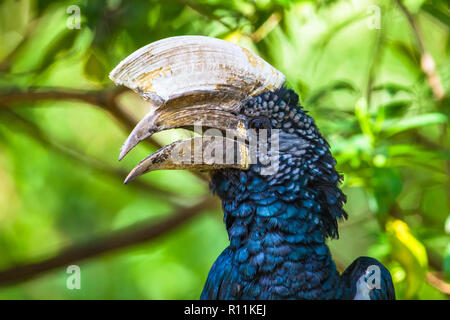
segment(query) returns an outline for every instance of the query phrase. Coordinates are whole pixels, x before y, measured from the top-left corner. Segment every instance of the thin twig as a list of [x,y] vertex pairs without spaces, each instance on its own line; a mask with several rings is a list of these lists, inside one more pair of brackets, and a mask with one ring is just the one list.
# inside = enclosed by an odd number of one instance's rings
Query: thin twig
[[416,19],[414,15],[408,10],[401,0],[396,0],[398,5],[406,17],[410,25],[413,34],[416,40],[419,50],[421,54],[421,70],[425,73],[429,85],[432,90],[434,98],[437,100],[441,100],[445,97],[445,92],[440,78],[436,70],[435,63],[431,55],[428,51],[426,47],[424,39]]
[[381,29],[377,31],[375,41],[375,48],[371,63],[369,69],[367,80],[366,89],[366,97],[367,105],[370,110],[371,107],[372,93],[372,89],[376,74],[377,68],[379,64],[382,51],[382,44],[384,41],[384,31]]
[[180,209],[176,213],[171,215],[157,223],[139,223],[140,226],[131,226],[88,241],[67,248],[54,257],[34,263],[17,266],[11,268],[0,272],[0,286],[9,285],[31,279],[46,272],[59,268],[100,255],[125,248],[130,246],[137,245],[167,234],[205,210],[214,208],[217,204],[217,200],[212,198],[208,198],[194,206]]
[[427,272],[426,275],[426,281],[432,286],[444,294],[448,296],[450,296],[450,284],[445,281],[438,276],[438,275],[431,272]]
[[260,27],[251,34],[249,36],[251,40],[255,43],[259,42],[262,40],[272,31],[278,26],[282,18],[280,14],[276,12],[273,12],[269,17]]
[[225,22],[219,17],[214,14],[209,12],[196,4],[191,2],[192,1],[184,0],[176,0],[180,3],[190,8],[198,13],[203,16],[209,19],[209,20],[216,21],[225,26],[228,30],[233,31],[234,29],[231,25]]

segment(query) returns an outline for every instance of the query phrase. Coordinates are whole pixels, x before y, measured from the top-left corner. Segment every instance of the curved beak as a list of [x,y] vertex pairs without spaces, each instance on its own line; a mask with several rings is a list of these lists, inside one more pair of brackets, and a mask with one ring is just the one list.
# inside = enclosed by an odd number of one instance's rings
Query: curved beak
[[198,107],[187,105],[183,108],[170,108],[166,106],[153,110],[149,113],[139,122],[126,140],[121,149],[119,159],[120,160],[141,141],[160,131],[175,128],[194,128],[197,133],[199,128],[206,129],[203,135],[189,139],[175,142],[164,147],[153,153],[139,163],[130,173],[125,180],[126,183],[145,173],[156,170],[172,170],[176,169],[189,170],[214,170],[226,168],[248,169],[248,148],[245,141],[247,137],[244,121],[230,113],[209,108],[204,106]]
[[111,72],[110,77],[116,84],[123,85],[135,91],[152,104],[152,110],[138,123],[121,148],[119,161],[141,141],[157,132],[174,128],[191,129],[201,125],[203,136],[173,143],[160,149],[139,163],[126,178],[125,183],[147,172],[166,169],[213,170],[224,168],[248,169],[248,158],[247,133],[245,121],[239,114],[240,108],[245,101],[265,91],[281,87],[285,81],[285,76],[261,58],[247,50],[223,40],[199,36],[181,36],[159,40],[144,47],[133,53],[124,60]]

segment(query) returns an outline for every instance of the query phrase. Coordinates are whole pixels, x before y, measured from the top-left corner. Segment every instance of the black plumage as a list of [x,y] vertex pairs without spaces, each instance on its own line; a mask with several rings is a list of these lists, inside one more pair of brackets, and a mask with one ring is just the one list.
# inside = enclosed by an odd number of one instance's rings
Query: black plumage
[[222,199],[224,219],[230,242],[229,247],[225,249],[213,265],[202,293],[201,299],[364,299],[368,296],[360,292],[370,275],[366,274],[367,268],[373,266],[381,272],[381,288],[369,290],[371,299],[395,299],[391,277],[386,268],[374,258],[358,258],[341,276],[337,271],[326,242],[327,238],[338,238],[338,221],[348,217],[343,208],[346,198],[338,186],[342,178],[335,169],[336,162],[330,152],[328,144],[319,131],[314,121],[298,103],[298,96],[291,90],[283,88],[272,92],[267,92],[246,102],[240,110],[240,116],[245,116],[249,128],[279,130],[279,168],[273,175],[262,175],[261,170],[266,166],[259,162],[250,166],[249,170],[225,169],[215,171],[212,175],[211,190]]

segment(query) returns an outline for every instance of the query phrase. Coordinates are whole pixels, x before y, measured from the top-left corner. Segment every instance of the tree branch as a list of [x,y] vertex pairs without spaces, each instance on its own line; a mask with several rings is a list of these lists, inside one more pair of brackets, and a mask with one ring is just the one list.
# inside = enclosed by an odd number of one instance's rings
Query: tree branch
[[217,204],[216,198],[208,198],[191,207],[181,208],[175,213],[157,223],[147,223],[140,227],[132,226],[111,233],[105,236],[101,236],[90,240],[85,243],[72,246],[65,249],[55,257],[37,262],[14,267],[0,272],[0,286],[4,286],[28,280],[49,271],[100,255],[152,240],[168,233],[184,223],[188,221],[203,211],[214,208]]
[[[408,10],[401,0],[395,0],[406,17],[409,23],[419,48],[421,55],[421,68],[426,76],[428,84],[432,90],[435,100],[443,102],[446,94],[440,77],[436,70],[436,66],[433,58],[426,48],[425,42],[415,16]],[[446,149],[448,145],[448,124],[441,124],[441,129],[440,138],[443,149]],[[450,203],[450,179],[447,183],[447,202]],[[445,170],[448,176],[450,174],[450,161],[445,161]],[[445,107],[444,104],[441,105]]]
[[[24,132],[43,146],[48,149],[88,168],[116,179],[122,183],[125,176],[126,178],[127,172],[108,165],[101,161],[85,155],[81,152],[63,145],[47,137],[36,124],[23,117],[11,110],[7,109],[0,112],[8,117],[9,120],[13,121],[17,124],[16,128]],[[177,195],[171,192],[147,183],[142,180],[136,180],[134,183],[130,184],[130,187],[139,189],[147,192],[153,195],[158,195],[164,197],[169,197],[169,200]]]
[[[73,100],[82,102],[97,106],[106,111],[110,114],[129,131],[131,132],[137,122],[124,112],[117,100],[119,95],[127,90],[125,87],[117,87],[109,90],[93,91],[85,91],[55,88],[49,88],[36,90],[32,89],[25,91],[13,91],[0,93],[0,108],[5,107],[9,107],[10,104],[20,102],[46,100]],[[143,141],[153,147],[161,148],[160,144],[150,137]],[[207,177],[199,172],[191,172],[203,181],[208,181]]]
[[[22,102],[46,100],[73,100],[86,103],[97,106],[108,112],[131,132],[137,122],[120,109],[117,103],[117,97],[122,93],[127,90],[125,87],[117,87],[109,90],[93,91],[86,91],[57,88],[39,88],[39,90],[31,88],[26,91],[20,91],[16,90],[2,93],[0,95],[0,106],[9,106],[13,103]],[[161,146],[157,142],[150,138],[144,140],[154,147],[160,148]]]
[[[8,285],[31,279],[41,274],[77,261],[84,260],[102,254],[151,240],[168,232],[186,222],[204,210],[212,208],[218,203],[215,199],[208,198],[196,205],[188,208],[176,206],[178,212],[156,224],[152,223],[139,227],[129,227],[106,236],[102,236],[82,244],[75,245],[64,250],[55,257],[38,262],[15,267],[4,271],[0,271],[0,286]],[[134,121],[127,116],[119,107],[116,101],[117,95],[124,91],[122,87],[111,91],[97,91],[81,92],[70,90],[60,90],[12,92],[0,96],[0,108],[8,109],[4,113],[14,117],[16,121],[20,121],[22,125],[30,135],[44,145],[61,154],[98,171],[117,177],[122,177],[126,174],[120,170],[104,165],[98,160],[86,158],[83,154],[59,144],[47,138],[45,134],[33,123],[10,110],[4,103],[10,103],[40,100],[73,100],[85,102],[99,107],[110,112],[113,116],[127,127],[134,126]],[[166,196],[168,192],[140,181],[135,181],[134,186],[152,193]]]

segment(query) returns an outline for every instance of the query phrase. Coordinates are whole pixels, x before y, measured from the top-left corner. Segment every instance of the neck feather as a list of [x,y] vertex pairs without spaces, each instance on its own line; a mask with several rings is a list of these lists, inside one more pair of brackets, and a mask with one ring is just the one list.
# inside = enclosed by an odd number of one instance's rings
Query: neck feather
[[[235,170],[215,174],[212,178],[212,189],[221,196],[225,222],[230,242],[229,248],[233,256],[233,263],[239,274],[239,280],[243,288],[251,288],[250,292],[243,291],[238,298],[279,298],[283,299],[291,297],[308,299],[321,298],[335,298],[342,294],[339,276],[326,243],[326,239],[330,228],[325,225],[328,221],[323,210],[327,210],[317,192],[306,185],[295,184],[289,185],[270,185],[270,178],[259,175],[253,172],[242,172]],[[263,286],[271,287],[270,291]],[[254,296],[259,292],[260,296]],[[270,294],[270,297],[263,296]]]

